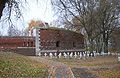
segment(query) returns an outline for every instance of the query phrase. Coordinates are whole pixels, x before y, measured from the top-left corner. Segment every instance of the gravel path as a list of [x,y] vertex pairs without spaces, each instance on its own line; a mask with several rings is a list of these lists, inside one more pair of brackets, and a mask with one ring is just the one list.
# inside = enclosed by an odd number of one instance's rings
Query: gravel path
[[51,60],[48,60],[44,58],[40,57],[29,57],[39,62],[41,62],[47,65],[47,67],[48,65],[50,69],[49,70],[49,77],[47,78],[75,78],[70,68],[69,66],[68,68],[68,66],[64,64],[59,62],[55,62]]

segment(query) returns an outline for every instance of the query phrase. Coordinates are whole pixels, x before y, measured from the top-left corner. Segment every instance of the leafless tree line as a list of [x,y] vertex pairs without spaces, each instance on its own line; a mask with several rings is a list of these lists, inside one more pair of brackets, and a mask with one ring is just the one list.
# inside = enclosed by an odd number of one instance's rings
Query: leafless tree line
[[119,26],[120,22],[119,20],[120,16],[120,0],[52,0],[52,4],[56,13],[59,17],[59,19],[62,19],[62,24],[64,24],[65,28],[70,29],[75,31],[80,32],[80,29],[84,30],[84,36],[86,40],[85,43],[86,43],[86,47],[90,52],[90,56],[94,56],[93,54],[93,50],[95,50],[100,53],[103,51],[103,52],[107,53],[108,51],[108,45],[111,35],[115,28]]
[[[23,31],[21,31],[18,29],[17,28],[13,23],[19,19],[23,18],[22,15],[22,11],[21,13],[23,7],[24,8],[23,4],[27,3],[27,1],[25,0],[0,0],[0,22],[2,26],[3,24],[3,28],[6,28],[7,29],[6,25],[7,26],[8,24],[8,36],[18,36],[23,35]],[[4,15],[4,16],[2,19],[1,17]]]

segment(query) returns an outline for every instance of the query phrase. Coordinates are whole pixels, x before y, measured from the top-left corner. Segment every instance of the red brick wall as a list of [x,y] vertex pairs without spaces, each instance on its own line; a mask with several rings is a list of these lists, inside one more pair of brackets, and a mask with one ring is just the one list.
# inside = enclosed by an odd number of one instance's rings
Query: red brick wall
[[35,47],[35,38],[31,37],[0,37],[0,50],[3,49],[14,49],[18,47]]
[[70,49],[83,49],[84,47],[84,39],[82,34],[76,33],[68,30],[58,29],[49,29],[51,28],[46,29],[42,28],[44,29],[40,29],[40,40],[41,44],[40,42],[41,48],[40,46],[41,49],[50,50],[48,49],[52,50],[61,49],[61,50]]

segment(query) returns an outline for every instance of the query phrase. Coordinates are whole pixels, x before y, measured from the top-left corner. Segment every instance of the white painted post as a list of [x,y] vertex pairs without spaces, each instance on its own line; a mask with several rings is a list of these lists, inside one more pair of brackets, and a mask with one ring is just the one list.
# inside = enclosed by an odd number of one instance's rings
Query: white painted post
[[85,52],[85,56],[87,59],[88,55],[86,54],[88,54],[86,50]]
[[80,51],[80,60],[82,57],[82,55]]
[[61,55],[63,54],[59,53],[58,57],[61,58]]
[[65,52],[63,53],[65,58],[67,58],[67,54]]
[[44,55],[46,58],[47,54],[47,53],[45,53]]
[[85,60],[86,55],[84,51],[83,54],[83,59]]
[[55,57],[56,59],[57,57],[57,53],[54,53]]
[[108,56],[109,55],[112,53],[108,52]]
[[96,51],[93,51],[94,55],[95,58],[96,56]]
[[118,60],[120,63],[120,53],[118,53]]
[[68,57],[70,54],[68,51],[67,53]]
[[78,56],[80,54],[78,51]]
[[51,59],[53,56],[53,54],[52,53],[49,54],[50,56]]
[[38,56],[41,56],[41,53],[39,51]]
[[76,51],[74,57],[77,58],[77,56]]
[[70,53],[70,58],[72,58],[73,54],[73,52]]

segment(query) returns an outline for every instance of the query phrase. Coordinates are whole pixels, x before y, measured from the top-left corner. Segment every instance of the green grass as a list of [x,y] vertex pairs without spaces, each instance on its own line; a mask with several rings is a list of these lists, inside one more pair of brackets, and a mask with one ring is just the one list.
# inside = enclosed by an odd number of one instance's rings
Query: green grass
[[8,52],[0,52],[0,78],[47,78],[48,74],[48,71],[46,65],[45,65],[41,63],[39,63],[25,56],[23,56],[21,55]]

